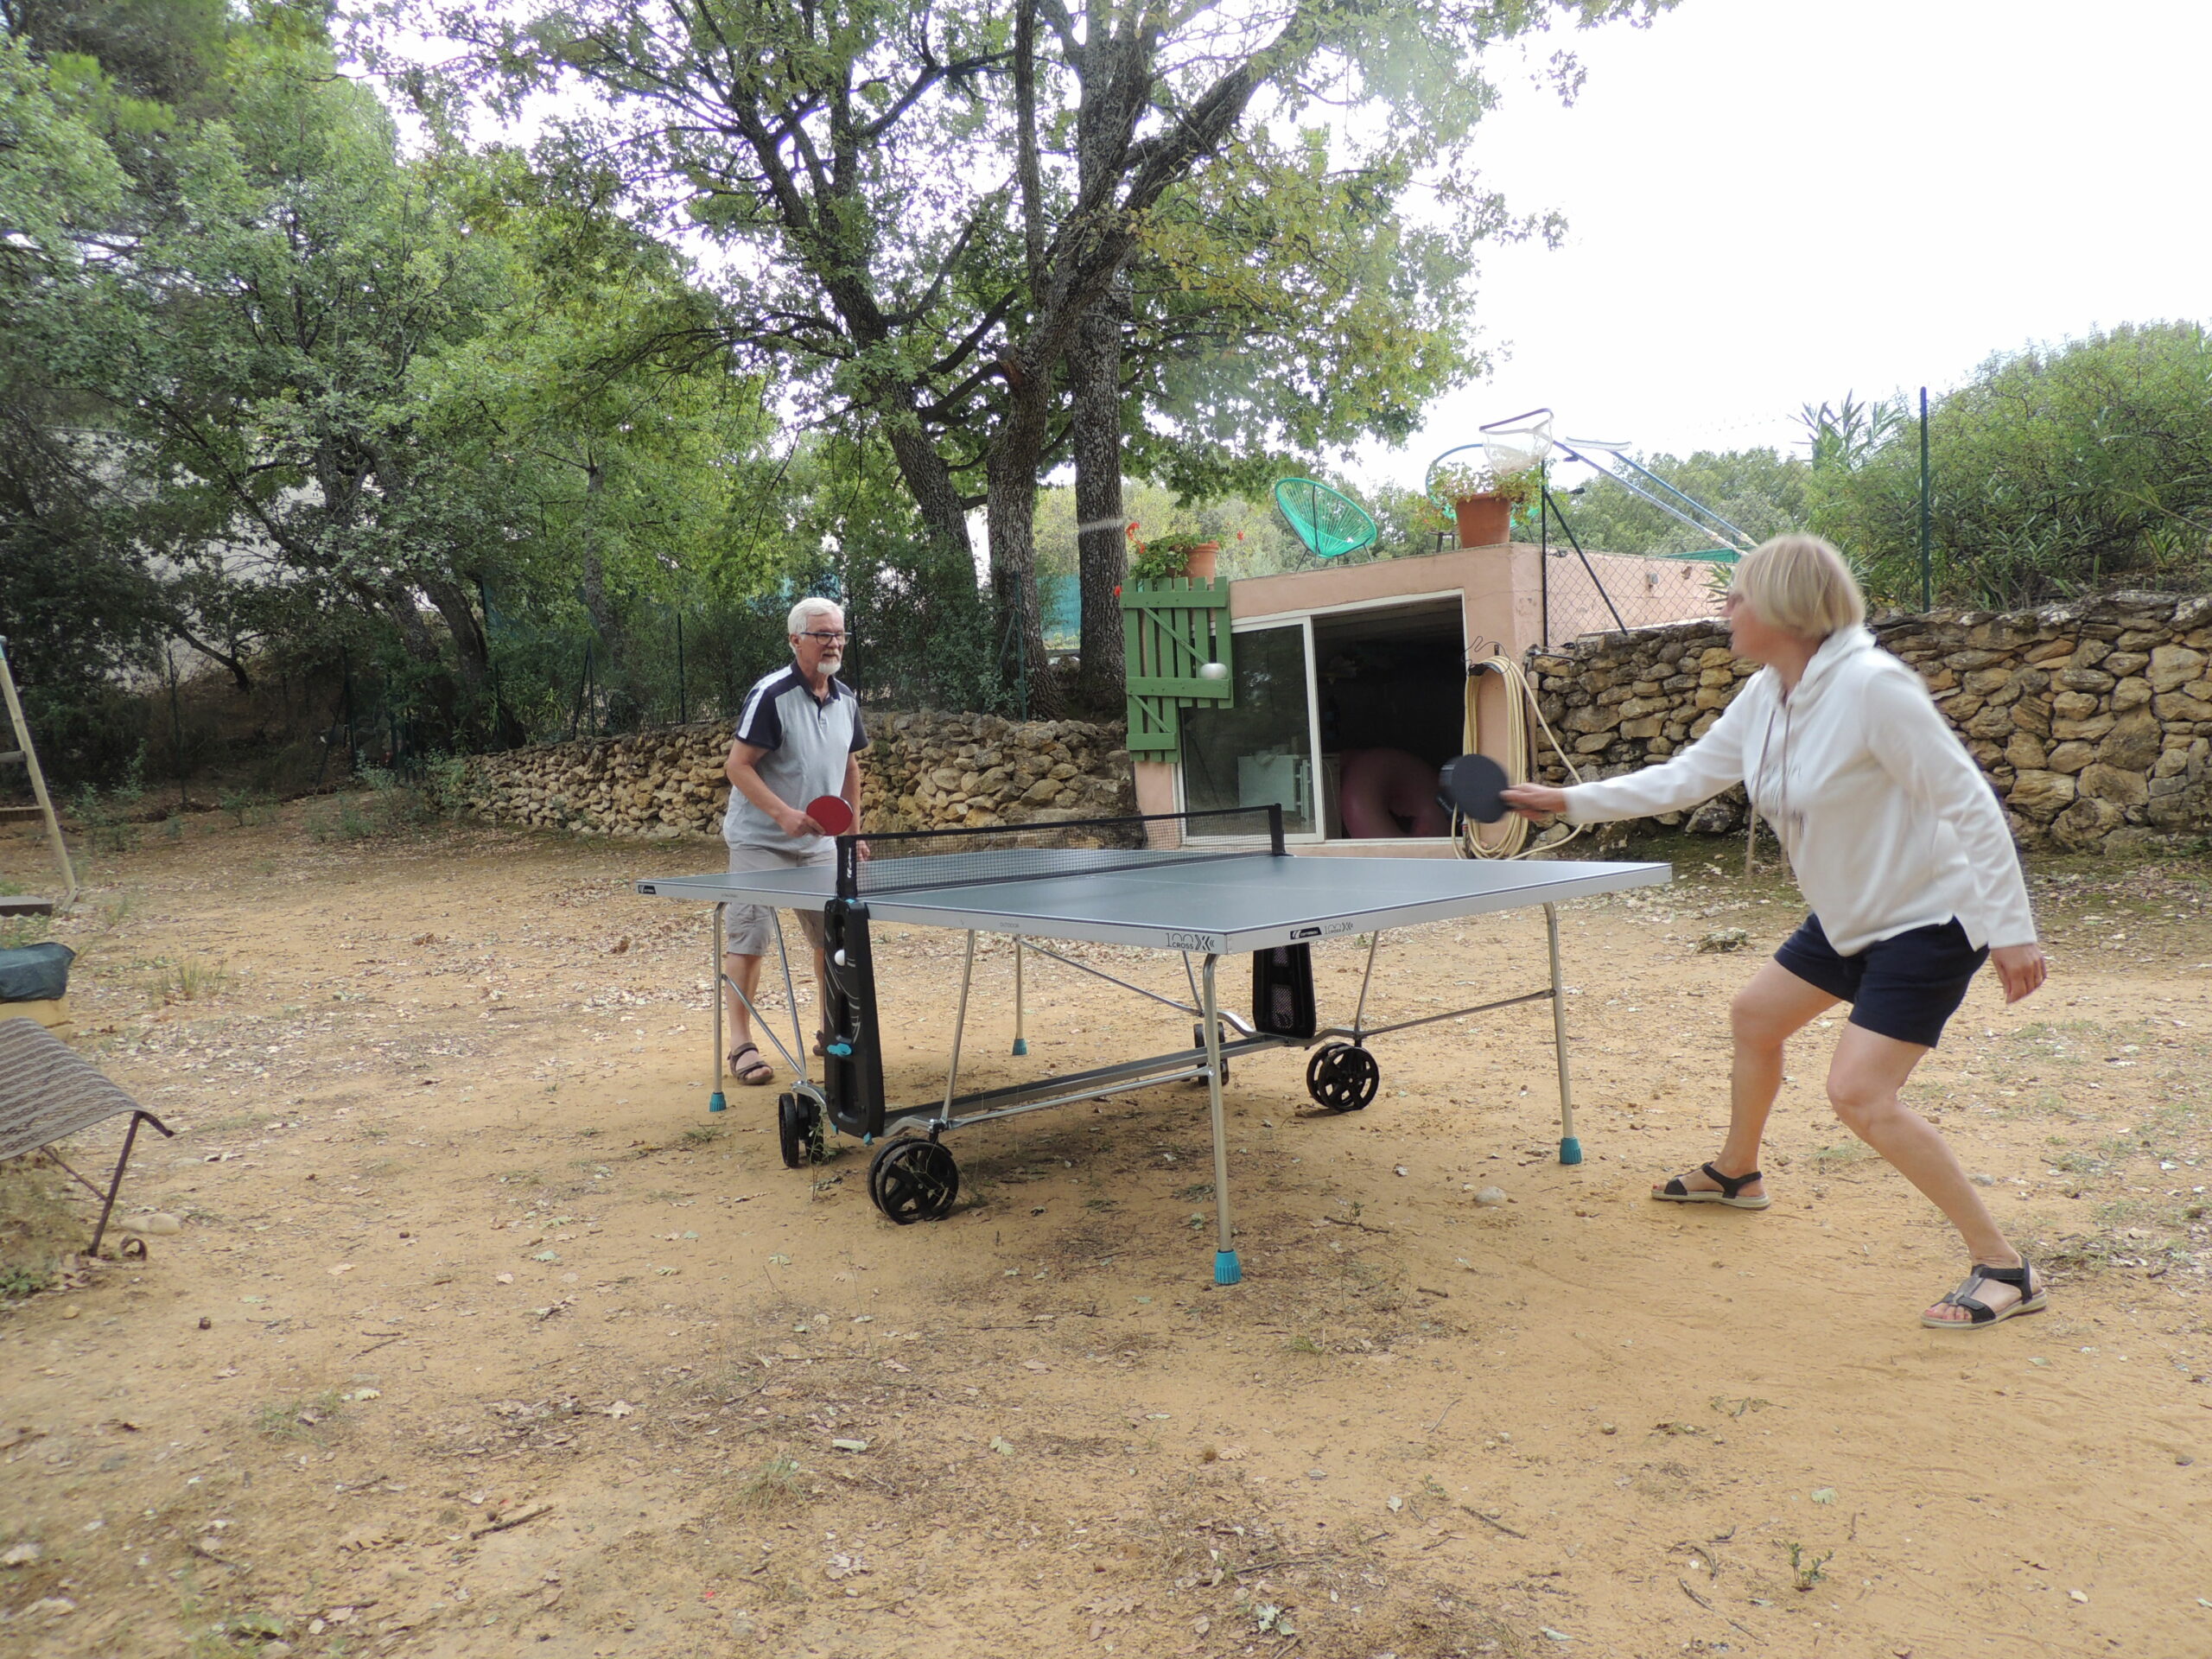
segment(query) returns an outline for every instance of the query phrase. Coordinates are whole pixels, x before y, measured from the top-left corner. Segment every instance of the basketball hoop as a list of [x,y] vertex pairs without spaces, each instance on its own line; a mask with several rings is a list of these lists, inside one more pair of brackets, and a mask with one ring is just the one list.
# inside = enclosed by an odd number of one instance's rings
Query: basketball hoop
[[1551,434],[1553,413],[1548,408],[1540,408],[1479,427],[1485,456],[1493,476],[1501,477],[1529,470],[1543,463],[1554,447]]

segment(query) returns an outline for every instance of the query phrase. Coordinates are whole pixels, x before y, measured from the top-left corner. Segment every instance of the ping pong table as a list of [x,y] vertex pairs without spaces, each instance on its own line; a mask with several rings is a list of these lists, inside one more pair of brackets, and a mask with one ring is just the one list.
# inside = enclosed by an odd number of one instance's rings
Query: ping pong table
[[[1367,1043],[1388,1033],[1544,1000],[1551,1002],[1563,1163],[1578,1164],[1556,908],[1563,901],[1670,880],[1667,864],[1291,856],[1285,844],[1279,806],[962,830],[837,837],[836,865],[638,880],[639,893],[715,904],[713,982],[743,995],[722,971],[723,906],[735,902],[823,912],[828,976],[822,1080],[811,1077],[779,915],[774,927],[794,1040],[788,1048],[755,1008],[755,1023],[799,1077],[777,1103],[779,1143],[788,1167],[821,1160],[827,1127],[874,1146],[868,1186],[876,1208],[899,1224],[944,1217],[958,1198],[958,1167],[940,1139],[950,1130],[1181,1079],[1205,1081],[1212,1141],[1217,1284],[1240,1281],[1230,1200],[1223,1089],[1232,1058],[1286,1046],[1311,1050],[1306,1080],[1310,1097],[1332,1112],[1363,1109],[1376,1096],[1381,1074]],[[962,1095],[957,1084],[979,934],[1011,935],[1015,945],[1016,1055],[1022,1054],[1022,954],[1039,953],[1196,1020],[1189,1047]],[[1534,905],[1544,912],[1550,969],[1548,987],[1385,1025],[1366,1023],[1367,1001],[1383,931]],[[887,1098],[871,925],[887,922],[965,931],[959,1005],[944,1086],[937,1097],[899,1105]],[[1370,937],[1360,994],[1351,1025],[1320,1027],[1313,988],[1311,945],[1363,932]],[[1070,941],[1127,945],[1182,955],[1191,1001],[1160,995],[1052,947]],[[1251,952],[1254,997],[1249,1017],[1223,1007],[1217,969],[1224,957]],[[715,996],[713,1111],[723,1109],[722,998]],[[1040,845],[1077,836],[1136,844]]]

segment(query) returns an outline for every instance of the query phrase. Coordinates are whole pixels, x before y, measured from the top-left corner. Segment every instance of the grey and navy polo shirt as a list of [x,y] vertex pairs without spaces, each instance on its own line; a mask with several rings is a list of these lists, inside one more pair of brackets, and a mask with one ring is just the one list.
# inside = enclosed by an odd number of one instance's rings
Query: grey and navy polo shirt
[[[849,756],[868,746],[856,696],[849,686],[833,677],[825,696],[817,699],[794,664],[758,680],[747,694],[734,734],[735,740],[765,751],[756,767],[766,784],[783,801],[798,810],[823,795],[842,795]],[[797,852],[824,845],[817,837],[791,837],[733,788],[722,829],[726,843]]]

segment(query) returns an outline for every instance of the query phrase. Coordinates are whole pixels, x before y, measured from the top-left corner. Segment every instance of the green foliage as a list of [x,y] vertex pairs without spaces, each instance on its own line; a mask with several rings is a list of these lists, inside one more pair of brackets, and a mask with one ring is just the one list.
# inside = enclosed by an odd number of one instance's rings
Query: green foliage
[[[1929,424],[1931,536],[1937,600],[2012,608],[2113,585],[2198,588],[2212,576],[2212,341],[2196,322],[2125,326],[2053,347],[1993,357],[1967,384],[1933,404]],[[1918,603],[1918,426],[1896,403],[1862,406],[1846,399],[1843,408],[1808,410],[1814,455],[1807,497],[1811,524],[1857,558],[1877,599]]]
[[1427,481],[1432,496],[1455,502],[1493,495],[1516,507],[1537,499],[1541,486],[1541,474],[1535,469],[1524,467],[1501,473],[1485,464],[1471,460],[1448,461],[1431,468]]

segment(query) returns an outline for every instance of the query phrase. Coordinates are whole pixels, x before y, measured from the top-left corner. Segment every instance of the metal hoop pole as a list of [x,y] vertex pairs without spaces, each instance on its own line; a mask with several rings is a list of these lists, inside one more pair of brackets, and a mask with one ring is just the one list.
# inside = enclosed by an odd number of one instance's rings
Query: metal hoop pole
[[1206,1058],[1217,1217],[1217,1254],[1214,1282],[1224,1287],[1241,1282],[1241,1266],[1233,1245],[1233,1230],[1229,1193],[1225,1114],[1223,1098],[1223,1065],[1216,986],[1217,957],[1211,952],[1205,957],[1201,1003]]
[[1560,963],[1559,927],[1555,906],[1548,902],[1543,906],[1547,925],[1561,1128],[1560,1158],[1561,1164],[1574,1165],[1582,1162],[1582,1150],[1575,1133],[1564,1011],[1564,994]]

